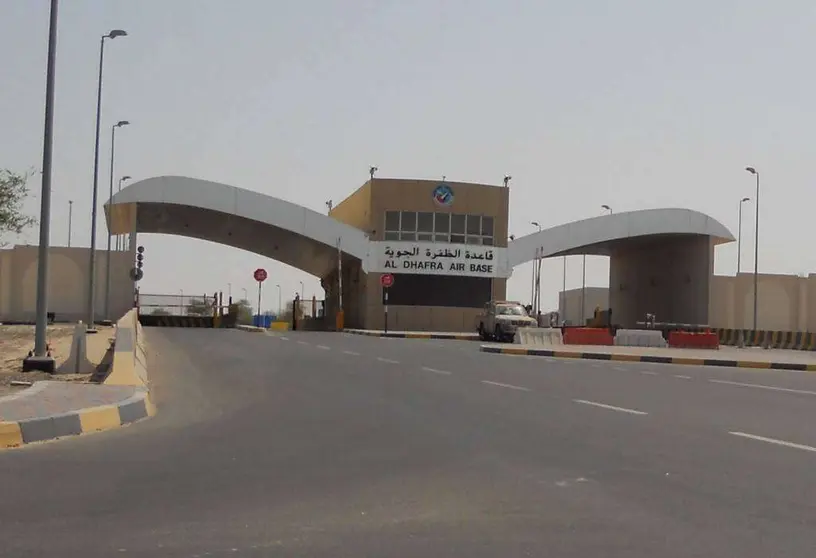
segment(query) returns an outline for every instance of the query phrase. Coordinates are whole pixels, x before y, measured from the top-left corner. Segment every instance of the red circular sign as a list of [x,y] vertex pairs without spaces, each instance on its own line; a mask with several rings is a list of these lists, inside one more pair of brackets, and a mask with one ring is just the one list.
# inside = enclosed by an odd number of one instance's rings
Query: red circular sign
[[257,268],[259,269],[256,269],[253,275],[255,280],[258,282],[262,282],[266,280],[268,276],[266,270],[262,268]]
[[384,274],[382,275],[381,276],[381,285],[386,288],[387,288],[391,287],[394,283],[394,276],[391,274]]

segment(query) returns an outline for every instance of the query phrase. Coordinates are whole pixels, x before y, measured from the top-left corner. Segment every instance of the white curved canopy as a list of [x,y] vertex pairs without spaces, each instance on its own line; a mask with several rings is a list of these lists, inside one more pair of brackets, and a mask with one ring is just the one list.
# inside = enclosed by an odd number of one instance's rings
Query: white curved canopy
[[162,176],[139,181],[129,185],[108,201],[106,216],[111,234],[124,234],[130,232],[173,234],[203,239],[252,251],[275,259],[317,275],[324,273],[328,259],[336,262],[338,238],[342,253],[365,262],[367,257],[368,239],[362,231],[305,207],[260,193],[215,182],[179,176]]
[[716,244],[734,241],[734,237],[726,227],[716,220],[702,213],[693,210],[674,208],[666,208],[624,212],[590,218],[558,226],[517,238],[508,245],[509,266],[513,267],[535,259],[536,249],[542,249],[542,257],[549,257],[574,254],[609,255],[611,243],[641,238],[674,235],[694,235],[711,237]]

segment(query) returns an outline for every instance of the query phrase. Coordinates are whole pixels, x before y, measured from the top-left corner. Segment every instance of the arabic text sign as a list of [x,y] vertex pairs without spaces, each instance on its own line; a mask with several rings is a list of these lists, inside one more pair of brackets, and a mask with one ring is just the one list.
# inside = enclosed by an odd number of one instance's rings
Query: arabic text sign
[[373,242],[372,272],[487,277],[507,277],[506,249],[489,246],[433,243],[425,242],[401,242]]

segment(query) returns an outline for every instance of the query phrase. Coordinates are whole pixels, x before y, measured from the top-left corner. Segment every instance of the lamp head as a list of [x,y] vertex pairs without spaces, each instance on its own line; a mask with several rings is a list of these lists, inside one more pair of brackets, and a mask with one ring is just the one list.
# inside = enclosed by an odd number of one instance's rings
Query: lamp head
[[124,175],[126,176],[122,176],[120,180],[125,181],[131,180],[132,177],[128,175]]
[[115,127],[121,127],[126,126],[130,124],[130,122],[126,120],[120,120],[122,121],[118,121],[114,126]]
[[750,198],[749,197],[745,197],[743,198],[742,198],[741,202],[745,202],[750,201]]
[[114,39],[118,37],[127,36],[127,32],[121,29],[115,29],[111,31],[106,35],[107,38]]
[[758,174],[757,170],[753,167],[748,166],[745,170],[754,175]]

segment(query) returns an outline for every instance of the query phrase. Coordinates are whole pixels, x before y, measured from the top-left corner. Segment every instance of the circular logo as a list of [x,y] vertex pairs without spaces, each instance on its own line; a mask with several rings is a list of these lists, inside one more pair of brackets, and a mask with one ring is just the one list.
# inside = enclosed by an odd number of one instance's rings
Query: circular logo
[[442,183],[438,185],[433,191],[432,196],[435,202],[440,205],[444,206],[448,206],[452,204],[454,199],[454,194],[452,188],[447,184]]
[[380,279],[381,285],[386,288],[390,288],[393,284],[394,282],[394,276],[391,274],[383,274]]

